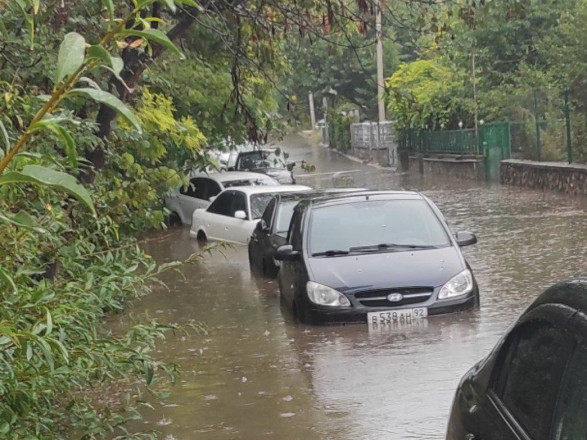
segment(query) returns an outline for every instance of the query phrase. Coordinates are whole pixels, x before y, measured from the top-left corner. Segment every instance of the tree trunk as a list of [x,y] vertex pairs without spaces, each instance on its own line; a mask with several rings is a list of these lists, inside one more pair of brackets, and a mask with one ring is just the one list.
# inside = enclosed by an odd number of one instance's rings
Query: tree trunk
[[[146,53],[130,48],[124,50],[122,56],[124,63],[124,68],[120,75],[128,87],[130,91],[114,76],[110,77],[109,91],[115,88],[121,100],[126,101],[131,95],[133,90],[138,84],[143,73],[147,66],[163,53],[165,49],[164,46],[152,43],[153,50],[150,58]],[[100,108],[96,119],[97,127],[96,135],[103,141],[102,145],[97,147],[93,150],[86,150],[85,157],[92,165],[92,169],[84,173],[81,177],[84,182],[89,183],[93,182],[98,171],[104,168],[106,158],[107,136],[112,132],[112,124],[117,116],[117,112],[107,106],[102,104]],[[193,10],[188,13],[184,12],[177,23],[167,34],[168,38],[175,43],[190,27],[194,21],[195,15],[198,12]]]

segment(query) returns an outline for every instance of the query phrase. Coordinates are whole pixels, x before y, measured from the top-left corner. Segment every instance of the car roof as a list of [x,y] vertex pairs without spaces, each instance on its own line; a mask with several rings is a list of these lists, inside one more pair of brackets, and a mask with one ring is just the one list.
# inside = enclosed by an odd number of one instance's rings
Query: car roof
[[308,199],[308,204],[315,207],[351,201],[360,201],[366,197],[375,198],[375,200],[425,200],[424,196],[418,192],[414,191],[386,190],[367,190],[365,191],[361,191],[345,193],[333,193],[325,195],[317,195],[316,197]]
[[266,179],[271,177],[261,173],[248,172],[244,171],[225,171],[227,172],[215,173],[208,173],[210,174],[203,173],[194,175],[194,177],[200,177],[209,178],[215,181],[220,183],[229,181],[247,179]]
[[278,195],[281,201],[299,201],[308,199],[329,198],[334,197],[339,194],[344,194],[361,192],[370,191],[364,188],[326,188],[324,189],[313,189],[309,191],[300,192],[292,193],[287,193]]
[[239,155],[243,155],[252,154],[256,152],[275,152],[276,150],[276,148],[253,148],[255,149],[243,151],[239,152]]
[[248,195],[269,193],[292,192],[307,191],[312,189],[306,186],[300,185],[267,185],[265,186],[237,186],[226,189],[229,190],[237,190],[242,192]]
[[560,282],[550,287],[535,300],[526,311],[525,314],[538,307],[545,304],[563,305],[579,311],[583,314],[587,314],[587,274]]

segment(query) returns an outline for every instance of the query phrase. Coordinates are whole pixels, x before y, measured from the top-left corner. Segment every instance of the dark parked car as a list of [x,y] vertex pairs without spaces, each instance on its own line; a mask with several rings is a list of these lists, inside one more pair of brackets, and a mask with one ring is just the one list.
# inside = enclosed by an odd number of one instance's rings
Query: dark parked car
[[295,163],[286,163],[286,155],[282,153],[280,149],[256,149],[251,151],[243,151],[239,153],[234,167],[229,168],[229,170],[242,171],[247,171],[265,174],[277,180],[282,184],[295,184],[296,182],[292,171]]
[[301,321],[310,323],[363,321],[375,326],[402,324],[430,315],[439,314],[470,308],[478,304],[478,287],[469,266],[462,255],[459,247],[477,243],[473,233],[462,232],[453,236],[438,208],[427,197],[415,192],[395,191],[379,191],[303,200],[295,207],[287,237],[287,244],[280,247],[274,257],[280,262],[279,283],[282,300]]
[[471,369],[462,379],[455,396],[447,434],[447,440],[475,439],[492,440],[574,440],[587,439],[587,276],[558,284],[548,289],[527,309],[508,333],[497,345],[489,356]]
[[248,252],[250,265],[252,269],[266,277],[276,277],[279,268],[274,259],[277,248],[287,243],[287,233],[295,206],[303,199],[313,198],[328,197],[335,194],[364,191],[364,188],[331,188],[309,192],[282,194],[278,194],[267,206],[249,241]]

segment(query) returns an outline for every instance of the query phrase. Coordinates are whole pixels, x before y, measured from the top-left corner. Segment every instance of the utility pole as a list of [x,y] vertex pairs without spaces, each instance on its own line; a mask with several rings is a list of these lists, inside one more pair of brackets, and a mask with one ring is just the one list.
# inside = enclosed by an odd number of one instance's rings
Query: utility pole
[[383,53],[382,38],[382,0],[377,0],[376,9],[376,47],[377,69],[377,93],[378,105],[379,121],[380,123],[385,122],[386,118],[385,112],[384,91]]
[[568,163],[571,164],[573,161],[572,148],[571,131],[570,108],[569,102],[570,94],[570,89],[566,89],[564,93],[565,113],[566,136],[567,152]]
[[316,123],[315,111],[314,106],[314,101],[312,92],[309,92],[309,105],[310,109],[311,125],[311,129],[314,130]]
[[478,127],[478,109],[477,100],[476,77],[476,71],[475,60],[476,62],[475,53],[475,49],[473,46],[472,51],[471,63],[472,79],[473,94],[474,106],[474,121],[475,137],[478,141],[479,138]]

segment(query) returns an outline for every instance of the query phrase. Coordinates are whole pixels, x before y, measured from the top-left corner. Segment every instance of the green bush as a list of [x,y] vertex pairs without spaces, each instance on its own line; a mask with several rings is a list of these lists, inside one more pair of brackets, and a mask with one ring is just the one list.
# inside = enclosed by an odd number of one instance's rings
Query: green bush
[[331,109],[328,114],[328,119],[330,142],[331,147],[342,152],[346,152],[350,147],[350,126],[353,121],[351,117],[344,114],[338,109]]

